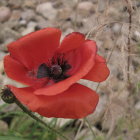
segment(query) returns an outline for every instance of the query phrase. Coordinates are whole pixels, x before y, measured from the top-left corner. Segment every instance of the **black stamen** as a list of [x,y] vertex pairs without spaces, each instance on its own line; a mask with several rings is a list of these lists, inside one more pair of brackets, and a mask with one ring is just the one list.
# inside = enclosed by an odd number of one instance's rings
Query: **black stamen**
[[59,57],[57,60],[58,65],[61,65],[61,59]]
[[54,57],[50,60],[53,62],[51,62],[53,66],[56,62]]
[[58,82],[66,79],[70,77],[69,75],[61,75],[61,76],[53,80],[56,82]]
[[48,77],[50,72],[49,67],[45,64],[44,63],[40,65],[37,72],[37,78],[41,78]]
[[50,79],[54,80],[54,82],[58,82],[63,80],[71,76],[67,75],[67,71],[71,68],[71,64],[70,66],[68,63],[64,58],[64,56],[59,55],[61,56],[51,58],[48,65],[47,65],[44,63],[39,66],[37,73],[37,78],[41,78],[48,77]]
[[68,64],[67,61],[63,61],[65,62],[61,65],[61,67],[63,71],[64,72],[65,72],[71,68],[71,65]]

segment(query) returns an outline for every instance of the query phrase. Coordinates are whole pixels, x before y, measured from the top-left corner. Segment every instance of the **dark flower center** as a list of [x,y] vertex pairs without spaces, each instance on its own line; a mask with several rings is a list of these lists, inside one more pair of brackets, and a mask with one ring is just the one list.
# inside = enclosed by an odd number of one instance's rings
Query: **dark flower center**
[[51,74],[55,76],[60,76],[62,73],[63,72],[61,66],[59,65],[52,65],[50,69]]
[[46,64],[44,63],[42,64],[38,67],[37,76],[38,79],[48,77],[48,78],[53,80],[54,82],[58,82],[67,78],[71,76],[66,74],[68,73],[67,72],[71,67],[66,60],[64,60],[63,56],[62,58],[58,57],[59,58],[52,58],[50,64]]

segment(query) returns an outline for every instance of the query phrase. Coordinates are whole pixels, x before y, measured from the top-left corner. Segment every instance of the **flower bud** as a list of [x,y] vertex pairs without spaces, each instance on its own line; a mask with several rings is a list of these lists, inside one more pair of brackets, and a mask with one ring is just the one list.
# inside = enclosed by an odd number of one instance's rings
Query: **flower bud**
[[15,99],[15,97],[9,88],[6,88],[2,90],[1,95],[2,93],[1,97],[4,102],[9,103],[9,104],[14,103]]

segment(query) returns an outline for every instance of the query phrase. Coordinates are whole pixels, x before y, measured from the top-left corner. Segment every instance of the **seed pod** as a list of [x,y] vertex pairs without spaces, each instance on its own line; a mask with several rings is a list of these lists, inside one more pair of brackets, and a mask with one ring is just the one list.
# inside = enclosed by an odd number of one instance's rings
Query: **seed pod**
[[3,101],[9,104],[14,103],[15,99],[15,97],[9,88],[6,88],[2,90],[1,95],[2,93],[1,97]]

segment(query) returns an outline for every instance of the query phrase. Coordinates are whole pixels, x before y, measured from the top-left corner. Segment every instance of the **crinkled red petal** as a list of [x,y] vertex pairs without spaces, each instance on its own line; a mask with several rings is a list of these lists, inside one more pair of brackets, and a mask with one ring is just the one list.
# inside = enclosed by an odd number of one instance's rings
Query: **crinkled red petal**
[[71,33],[64,38],[58,50],[60,53],[65,53],[72,50],[76,49],[82,45],[85,41],[85,36],[83,34],[76,32],[72,32],[74,33]]
[[31,33],[8,45],[8,49],[12,57],[21,62],[26,67],[29,69],[32,69],[38,67],[38,65],[39,65],[45,62],[45,64],[48,60],[48,59],[52,57],[56,51],[56,50],[59,45],[60,38],[61,34],[61,32],[59,29],[55,28],[47,28]]
[[110,73],[110,72],[107,66],[106,62],[104,58],[98,55],[97,55],[95,59],[95,65],[93,67],[86,76],[83,77],[83,79],[91,80],[92,81],[97,82],[101,82],[106,80]]
[[4,68],[6,73],[8,77],[19,82],[27,85],[31,85],[37,88],[44,86],[45,83],[46,85],[48,80],[47,78],[43,79],[38,79],[34,76],[36,75],[33,75],[29,72],[27,68],[16,60],[14,59],[9,55],[8,55],[4,57]]
[[96,92],[82,85],[78,84],[73,84],[69,89],[65,91],[60,94],[52,96],[40,96],[34,95],[34,89],[30,88],[31,87],[25,88],[18,88],[11,86],[9,86],[11,90],[14,94],[18,100],[30,108],[32,111],[37,112],[41,115],[47,117],[67,118],[73,118],[75,119],[82,118],[92,113],[95,109],[99,99],[98,94],[96,94]]
[[[39,89],[35,91],[35,94],[38,95],[46,95],[50,96],[54,95],[59,94],[64,91],[66,90],[73,84],[79,80],[83,77],[90,71],[94,64],[94,60],[96,55],[96,47],[94,42],[92,41],[86,41],[83,45],[76,50],[75,50],[71,52],[65,54],[68,58],[69,54],[70,53],[72,53],[71,55],[68,59],[69,59],[68,61],[71,65],[72,66],[71,71],[72,76],[64,80],[57,83],[50,85],[46,85],[48,86]],[[72,56],[72,54],[77,54],[75,55]]]

